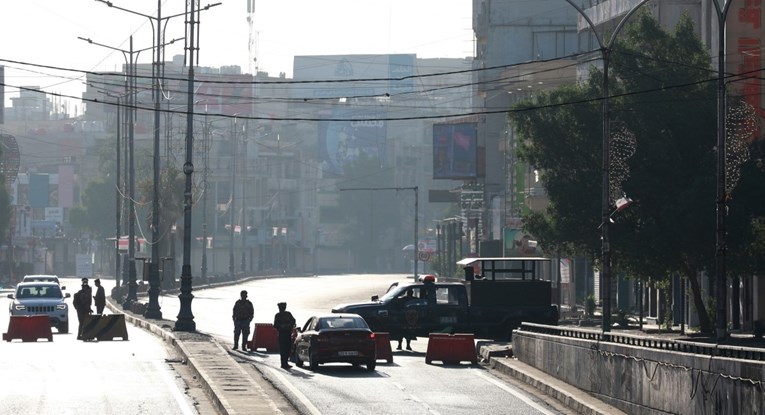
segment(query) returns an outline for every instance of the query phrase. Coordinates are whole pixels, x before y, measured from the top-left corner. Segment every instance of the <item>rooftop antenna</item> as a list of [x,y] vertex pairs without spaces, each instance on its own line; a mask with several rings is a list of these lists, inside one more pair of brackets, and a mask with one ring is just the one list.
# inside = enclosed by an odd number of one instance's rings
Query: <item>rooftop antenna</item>
[[258,68],[257,63],[258,57],[257,52],[258,33],[254,29],[255,0],[247,0],[247,20],[249,28],[248,50],[249,54],[249,72],[254,75],[257,75]]

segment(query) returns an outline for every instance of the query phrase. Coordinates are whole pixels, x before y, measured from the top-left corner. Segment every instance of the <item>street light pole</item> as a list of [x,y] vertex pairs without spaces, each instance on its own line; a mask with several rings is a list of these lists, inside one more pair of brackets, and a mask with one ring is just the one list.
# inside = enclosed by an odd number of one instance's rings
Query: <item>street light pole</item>
[[231,190],[229,212],[230,231],[229,242],[229,272],[231,281],[235,280],[234,251],[234,238],[235,226],[234,222],[235,218],[235,193],[236,171],[236,164],[237,153],[236,149],[237,145],[236,134],[236,118],[237,114],[234,114],[233,124],[231,138],[232,155],[231,168],[232,173],[231,178]]
[[609,234],[610,197],[610,140],[609,89],[609,69],[610,55],[617,35],[624,26],[626,22],[647,0],[642,0],[625,14],[610,35],[608,42],[604,43],[596,29],[596,26],[582,8],[581,8],[571,0],[566,0],[583,18],[589,26],[598,42],[603,62],[602,103],[602,187],[601,210],[601,233],[602,253],[601,276],[603,296],[602,307],[602,332],[609,332],[611,328],[611,255]]
[[197,330],[191,308],[193,297],[192,291],[191,256],[191,240],[192,176],[194,169],[192,157],[193,153],[193,137],[194,73],[194,52],[196,48],[195,37],[195,25],[197,17],[195,13],[195,0],[191,0],[188,27],[189,40],[187,102],[186,159],[182,169],[185,175],[184,204],[184,218],[183,261],[181,279],[181,291],[179,295],[180,308],[174,330],[191,332]]
[[201,280],[206,283],[207,275],[207,205],[208,183],[207,179],[209,166],[208,166],[210,146],[209,145],[209,127],[207,111],[207,105],[205,105],[205,123],[203,139],[204,143],[203,160],[204,158],[203,186],[202,184],[203,198],[202,218],[203,240],[202,260],[201,269]]
[[127,276],[128,293],[122,305],[124,309],[130,309],[137,298],[137,288],[135,262],[135,192],[134,135],[135,97],[136,86],[135,65],[140,52],[154,48],[144,48],[136,51],[133,47],[133,37],[130,36],[128,51],[95,42],[89,38],[77,37],[79,39],[94,45],[121,52],[126,62],[127,79],[125,92],[128,99],[128,121],[128,178],[129,195],[128,214],[128,239]]
[[[162,57],[162,41],[164,29],[160,27],[163,20],[167,23],[172,17],[187,16],[188,11],[164,17],[161,16],[161,0],[158,0],[156,17],[115,6],[111,1],[101,0],[95,0],[113,8],[144,17],[149,19],[152,26],[152,32],[155,39],[157,49],[155,63],[152,72],[153,76],[154,120],[154,138],[153,181],[152,246],[152,259],[149,265],[149,302],[144,316],[148,318],[162,319],[162,316],[158,300],[159,288],[159,192],[160,127],[160,91],[159,84],[161,75]],[[192,50],[194,46],[193,38],[194,33],[194,6],[195,0],[192,0],[190,22],[192,41]],[[194,98],[190,96],[188,113],[191,114],[191,106]],[[190,80],[193,84],[193,69],[190,73]],[[220,3],[204,7],[208,9]],[[184,172],[187,167],[184,163]],[[194,64],[192,60],[190,67]],[[156,28],[154,23],[156,19]]]
[[727,248],[726,237],[727,192],[725,180],[726,164],[726,105],[725,66],[725,27],[728,10],[733,2],[729,0],[721,7],[718,0],[713,0],[718,22],[718,68],[717,91],[717,140],[716,144],[717,156],[716,205],[716,247],[715,251],[716,287],[715,293],[716,309],[716,328],[715,332],[717,340],[724,340],[727,336],[727,327],[726,252]]
[[242,167],[243,176],[242,183],[242,198],[241,209],[242,213],[241,218],[240,232],[241,242],[241,271],[243,276],[246,276],[246,259],[245,255],[246,249],[245,243],[246,235],[246,221],[247,217],[246,206],[246,189],[248,182],[247,177],[247,171],[248,167],[247,162],[247,121],[245,120],[243,127],[242,150],[242,160],[243,158]]
[[159,216],[160,160],[160,83],[161,51],[161,31],[159,27],[161,20],[161,0],[158,0],[157,7],[156,54],[153,75],[154,127],[153,164],[153,192],[152,215],[152,240],[151,261],[149,265],[149,287],[148,291],[149,301],[144,316],[148,318],[157,319],[162,319],[161,308],[158,301],[158,297],[160,289],[159,266]]

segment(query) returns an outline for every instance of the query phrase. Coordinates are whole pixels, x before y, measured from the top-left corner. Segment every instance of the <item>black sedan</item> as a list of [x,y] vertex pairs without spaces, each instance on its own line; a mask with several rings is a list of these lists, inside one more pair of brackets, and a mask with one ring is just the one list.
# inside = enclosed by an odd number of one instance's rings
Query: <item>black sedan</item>
[[373,371],[376,366],[376,344],[375,335],[362,317],[356,314],[328,314],[311,317],[302,328],[298,328],[295,343],[295,362],[298,367],[302,367],[306,361],[311,370],[316,370],[319,364],[334,362],[352,363],[355,367],[364,364],[369,371]]

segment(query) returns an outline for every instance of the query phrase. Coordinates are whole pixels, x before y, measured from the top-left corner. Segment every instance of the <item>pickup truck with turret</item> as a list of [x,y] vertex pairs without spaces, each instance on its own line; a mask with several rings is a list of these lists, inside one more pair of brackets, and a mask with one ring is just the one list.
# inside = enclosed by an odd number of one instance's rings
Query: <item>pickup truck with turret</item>
[[374,332],[389,332],[392,339],[400,338],[405,334],[426,337],[431,333],[474,333],[478,338],[499,339],[509,339],[513,330],[523,322],[546,324],[558,324],[558,307],[551,303],[551,281],[514,279],[516,280],[473,280],[458,282],[438,282],[430,281],[401,283],[392,287],[382,297],[372,296],[369,302],[339,305],[331,310],[335,313],[353,313],[361,315]]

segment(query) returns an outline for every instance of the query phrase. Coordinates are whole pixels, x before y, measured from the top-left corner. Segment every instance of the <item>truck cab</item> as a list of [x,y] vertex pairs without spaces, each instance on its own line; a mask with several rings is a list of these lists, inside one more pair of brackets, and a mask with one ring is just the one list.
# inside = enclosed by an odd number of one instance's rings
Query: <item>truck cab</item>
[[390,332],[392,339],[404,332],[413,333],[420,336],[427,336],[430,332],[449,331],[458,331],[467,326],[469,318],[469,304],[466,290],[464,285],[459,283],[435,283],[428,281],[413,283],[403,283],[391,288],[383,297],[373,296],[370,302],[340,305],[334,308],[331,312],[340,313],[355,313],[361,315],[374,331]]

